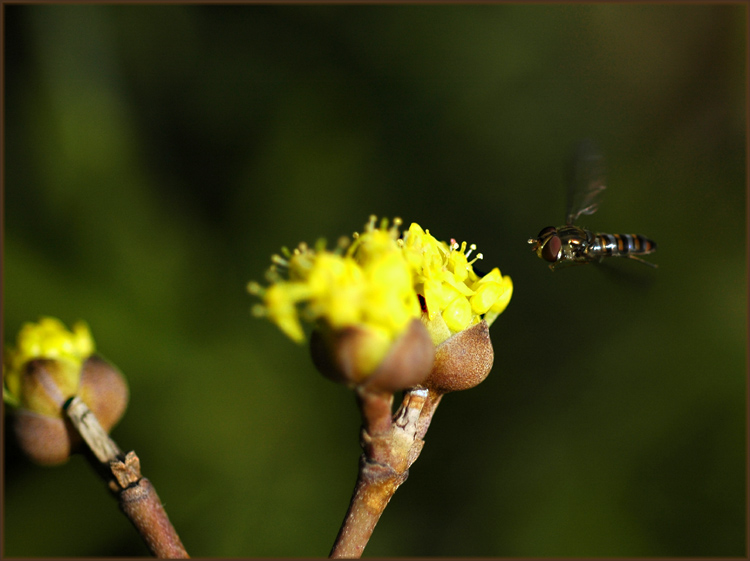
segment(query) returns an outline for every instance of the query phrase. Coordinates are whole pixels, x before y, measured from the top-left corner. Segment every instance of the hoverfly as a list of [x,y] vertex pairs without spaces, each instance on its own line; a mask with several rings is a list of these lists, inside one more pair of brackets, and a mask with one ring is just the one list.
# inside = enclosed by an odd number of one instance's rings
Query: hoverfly
[[558,228],[551,226],[542,229],[536,237],[528,240],[537,256],[549,262],[550,270],[570,265],[593,263],[601,262],[603,258],[613,256],[630,258],[653,267],[658,266],[637,256],[653,253],[657,246],[653,240],[637,234],[618,234],[596,233],[574,225],[581,215],[591,215],[598,210],[600,195],[605,188],[603,159],[590,141],[584,141],[579,146],[575,156],[568,184],[568,206],[565,225]]

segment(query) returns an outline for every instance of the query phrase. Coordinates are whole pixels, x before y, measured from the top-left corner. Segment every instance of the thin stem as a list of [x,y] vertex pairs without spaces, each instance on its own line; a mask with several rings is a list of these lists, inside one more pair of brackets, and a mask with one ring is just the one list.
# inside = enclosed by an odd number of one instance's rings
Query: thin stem
[[382,513],[396,490],[408,478],[408,468],[416,460],[425,443],[417,436],[419,418],[428,396],[428,389],[416,389],[405,392],[403,402],[395,415],[391,415],[392,394],[373,392],[364,389],[357,392],[364,423],[361,437],[364,454],[360,457],[359,473],[347,514],[329,556],[333,558],[360,558]]
[[77,395],[67,401],[63,408],[71,422],[101,464],[109,467],[109,474],[105,474],[110,488],[118,497],[120,508],[137,529],[152,554],[159,558],[189,558],[159,499],[155,489],[148,479],[142,477],[139,458],[131,450],[125,457],[116,444],[103,429],[95,415]]
[[397,489],[407,478],[407,472],[399,474],[389,467],[369,462],[363,454],[360,461],[360,469],[354,492],[344,521],[329,556],[331,558],[360,558],[386,506]]
[[102,427],[94,414],[82,400],[77,395],[67,401],[63,407],[72,423],[96,457],[101,463],[108,463],[123,455],[119,448]]
[[148,479],[141,476],[140,460],[132,450],[127,455],[124,461],[114,461],[110,463],[110,467],[117,481],[118,487],[111,482],[110,487],[118,493],[120,507],[124,514],[131,520],[152,553],[155,557],[173,559],[189,557],[176,531],[170,522],[154,487]]

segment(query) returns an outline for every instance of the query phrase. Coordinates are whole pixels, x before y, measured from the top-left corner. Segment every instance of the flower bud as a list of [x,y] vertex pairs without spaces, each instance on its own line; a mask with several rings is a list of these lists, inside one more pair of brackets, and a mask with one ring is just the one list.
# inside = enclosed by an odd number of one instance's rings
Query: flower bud
[[482,382],[488,375],[492,367],[494,359],[494,353],[489,334],[489,327],[485,321],[481,321],[473,326],[453,335],[436,347],[435,359],[432,371],[423,385],[441,394],[472,388]]
[[434,347],[428,332],[421,322],[415,318],[408,326],[402,334],[392,343],[373,330],[359,327],[349,327],[333,332],[326,332],[316,329],[311,336],[311,352],[314,364],[322,374],[334,381],[353,387],[361,385],[388,392],[393,392],[416,386],[424,381],[432,366],[434,355]]
[[128,401],[128,388],[124,378],[118,370],[98,356],[93,355],[84,361],[81,366],[67,360],[45,359],[32,360],[26,363],[21,380],[19,408],[14,412],[14,429],[20,448],[35,462],[44,465],[52,465],[64,463],[81,442],[80,436],[62,412],[65,401],[78,394],[95,415],[107,433],[123,415]]
[[66,403],[71,397],[78,396],[94,414],[104,430],[109,431],[124,413],[128,399],[128,389],[125,379],[117,369],[99,357],[93,355],[95,346],[87,325],[79,320],[69,331],[59,319],[44,316],[36,323],[28,322],[21,327],[15,347],[6,347],[3,359],[3,400],[14,408],[14,428],[20,446],[32,460],[45,465],[53,465],[66,461],[72,451],[82,440],[68,419],[64,409]]

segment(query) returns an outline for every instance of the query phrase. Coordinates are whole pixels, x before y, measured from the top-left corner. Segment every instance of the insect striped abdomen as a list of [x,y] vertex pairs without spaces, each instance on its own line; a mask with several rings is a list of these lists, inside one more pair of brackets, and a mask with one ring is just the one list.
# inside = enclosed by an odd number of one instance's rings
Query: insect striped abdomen
[[595,255],[610,256],[645,255],[652,253],[656,250],[656,243],[652,240],[641,235],[635,234],[616,234],[596,233],[595,240],[589,252]]

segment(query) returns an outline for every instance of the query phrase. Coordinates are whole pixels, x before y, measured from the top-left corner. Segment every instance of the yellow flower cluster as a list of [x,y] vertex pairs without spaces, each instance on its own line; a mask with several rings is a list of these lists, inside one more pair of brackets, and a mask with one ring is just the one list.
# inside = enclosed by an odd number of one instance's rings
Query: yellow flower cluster
[[[398,244],[398,221],[389,229],[386,220],[376,229],[374,216],[361,235],[356,235],[353,243],[341,244],[337,251],[315,250],[303,244],[285,257],[274,256],[275,265],[269,272],[270,286],[264,290],[256,282],[248,285],[249,291],[263,297],[263,305],[253,309],[257,315],[267,315],[284,333],[297,342],[304,340],[297,305],[305,302],[304,318],[313,321],[321,320],[331,329],[336,330],[351,326],[363,326],[383,334],[384,338],[391,341],[404,329],[410,320],[420,316],[419,300],[413,290],[411,275]],[[279,273],[279,267],[286,269],[288,279],[284,279]]]
[[[275,264],[267,274],[271,284],[266,289],[254,282],[249,283],[248,290],[262,298],[264,304],[254,307],[255,314],[266,316],[291,338],[299,342],[305,340],[299,317],[315,322],[322,322],[332,330],[356,326],[382,333],[384,340],[394,341],[413,318],[423,317],[435,344],[483,319],[490,323],[506,308],[512,293],[512,282],[496,268],[481,278],[473,269],[473,263],[481,254],[469,261],[473,246],[466,252],[466,242],[459,246],[454,240],[449,244],[437,240],[415,223],[401,236],[399,218],[389,227],[385,218],[377,228],[374,215],[361,234],[355,234],[353,240],[342,244],[334,251],[329,251],[319,244],[315,250],[302,243],[294,252],[286,251],[285,257],[274,256]],[[297,308],[303,304],[305,308],[300,312]]]
[[94,352],[94,342],[88,327],[84,322],[76,322],[71,332],[57,318],[44,317],[37,323],[26,322],[18,334],[16,346],[5,348],[3,360],[3,399],[13,405],[19,405],[23,371],[27,362],[36,359],[56,359],[69,362],[77,366],[70,371],[79,373],[82,362]]

